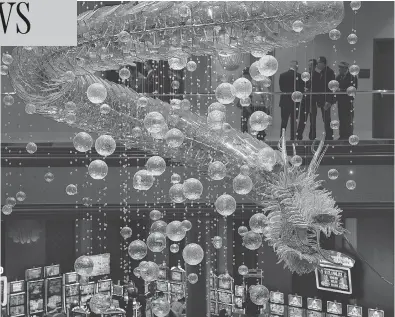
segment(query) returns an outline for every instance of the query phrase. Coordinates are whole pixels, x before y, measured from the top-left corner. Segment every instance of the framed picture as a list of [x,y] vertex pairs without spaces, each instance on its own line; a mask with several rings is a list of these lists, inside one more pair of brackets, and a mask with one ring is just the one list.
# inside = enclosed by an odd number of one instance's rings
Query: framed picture
[[62,277],[54,277],[50,278],[46,278],[45,296],[45,307],[49,306],[54,307],[61,307],[62,305]]
[[60,274],[60,266],[59,264],[57,265],[45,266],[44,269],[44,278],[53,277],[59,276]]
[[97,289],[99,293],[110,292],[111,294],[112,288],[112,281],[111,279],[107,279],[105,280],[101,280],[97,282],[98,287]]
[[[11,317],[26,316],[25,305],[23,305],[19,306],[9,307],[9,316]],[[6,316],[5,314],[4,316]]]
[[352,317],[362,317],[362,307],[353,305],[347,305],[347,316]]
[[25,305],[25,294],[23,291],[22,293],[12,294],[9,295],[9,305],[10,307],[13,306]]
[[382,310],[373,309],[369,308],[368,311],[368,317],[384,317],[384,311]]
[[239,297],[235,296],[234,299],[234,303],[235,307],[240,309],[243,308],[243,297]]
[[297,307],[301,307],[303,306],[302,301],[302,297],[297,295],[288,295],[288,305],[291,306]]
[[159,279],[156,283],[156,288],[158,291],[167,292],[169,291],[168,286],[168,282],[166,281],[159,281]]
[[170,283],[170,289],[171,293],[183,293],[184,291],[184,285],[179,283]]
[[342,303],[335,302],[329,301],[327,301],[327,313],[329,313],[341,315],[342,313]]
[[271,303],[270,306],[270,312],[271,314],[284,315],[284,311],[285,311],[284,305],[275,304]]
[[113,285],[113,296],[122,297],[124,292],[123,291],[123,286],[119,285]]
[[245,287],[242,285],[235,285],[235,296],[242,297],[244,298],[245,294]]
[[223,309],[225,309],[228,315],[231,316],[232,314],[232,310],[233,306],[231,305],[224,304],[222,303],[218,303],[218,313]]
[[316,285],[317,289],[328,291],[341,293],[346,294],[352,294],[351,273],[349,268],[345,267],[328,265],[324,264],[320,264],[319,268],[315,269],[316,281]]
[[25,272],[25,280],[28,281],[42,279],[43,277],[42,271],[42,267],[37,267],[39,268],[35,268],[27,269]]
[[278,292],[276,292],[270,291],[270,302],[280,304],[284,304],[284,293]]
[[210,301],[210,313],[213,314],[217,315],[218,313],[218,306],[216,301]]
[[160,268],[159,271],[158,279],[162,280],[166,280],[167,278],[167,269],[165,268]]
[[311,298],[307,298],[307,307],[309,310],[322,311],[322,300],[320,299]]
[[289,307],[288,310],[288,316],[291,317],[303,317],[303,310],[302,308],[294,307]]
[[218,302],[224,303],[227,304],[232,304],[232,293],[220,291],[217,291],[218,298]]
[[66,273],[64,274],[65,284],[71,284],[78,283],[78,274],[75,272],[69,272],[71,273]]
[[10,294],[15,293],[24,292],[25,290],[25,281],[21,280],[23,281],[18,281],[10,282],[9,284],[10,286],[9,291],[10,289]]

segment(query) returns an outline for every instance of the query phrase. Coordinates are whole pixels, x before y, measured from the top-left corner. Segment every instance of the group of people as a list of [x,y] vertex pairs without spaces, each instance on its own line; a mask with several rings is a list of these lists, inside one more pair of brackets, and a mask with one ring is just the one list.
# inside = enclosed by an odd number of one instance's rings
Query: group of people
[[[317,59],[310,59],[308,63],[310,78],[305,82],[302,80],[301,75],[298,71],[298,61],[291,61],[289,70],[281,74],[279,80],[280,91],[286,94],[280,96],[281,120],[281,131],[287,128],[288,122],[290,118],[291,129],[290,134],[291,140],[295,140],[295,131],[297,140],[302,140],[307,119],[310,115],[310,126],[309,139],[313,141],[316,137],[316,120],[318,108],[320,107],[325,128],[326,140],[333,140],[333,130],[331,127],[331,107],[337,103],[338,109],[340,140],[347,140],[353,133],[353,120],[354,108],[353,106],[354,96],[343,93],[352,85],[357,89],[358,80],[356,76],[352,76],[348,70],[349,64],[345,62],[338,63],[339,75],[335,76],[335,72],[327,65],[327,59],[322,56]],[[333,94],[328,84],[331,80],[336,80],[339,84],[339,91],[344,94]],[[301,102],[294,101],[291,94],[296,91],[304,93]]]

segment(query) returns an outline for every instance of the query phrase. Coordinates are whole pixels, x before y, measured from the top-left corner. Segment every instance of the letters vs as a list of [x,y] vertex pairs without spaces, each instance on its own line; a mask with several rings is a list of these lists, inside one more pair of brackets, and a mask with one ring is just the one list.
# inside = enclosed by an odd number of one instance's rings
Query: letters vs
[[11,16],[16,15],[18,16],[18,20],[16,23],[16,33],[26,34],[31,30],[31,25],[29,20],[25,14],[29,12],[29,2],[0,2],[0,14],[2,29],[3,34],[6,34],[9,29],[9,23]]

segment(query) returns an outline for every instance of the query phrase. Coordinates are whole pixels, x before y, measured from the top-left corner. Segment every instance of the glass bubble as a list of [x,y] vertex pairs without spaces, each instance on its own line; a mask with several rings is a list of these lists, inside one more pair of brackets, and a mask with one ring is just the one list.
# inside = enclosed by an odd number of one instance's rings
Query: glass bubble
[[360,71],[360,67],[357,65],[352,65],[349,67],[349,71],[351,75],[356,76],[358,75]]
[[361,1],[351,1],[350,4],[351,9],[354,11],[356,11],[360,9],[361,5]]
[[263,305],[268,301],[270,297],[270,293],[268,289],[265,286],[261,285],[255,285],[255,287],[251,289],[250,294],[250,298],[252,302],[256,305]]
[[243,237],[243,244],[247,249],[252,250],[256,250],[260,247],[262,243],[262,239],[261,235],[255,232],[251,231],[248,231]]
[[53,181],[54,179],[54,174],[50,172],[47,172],[44,176],[45,181],[49,183]]
[[349,138],[349,144],[354,146],[358,144],[359,142],[359,137],[356,135],[351,135]]
[[247,274],[248,274],[249,270],[247,266],[245,265],[240,265],[238,269],[238,273],[243,276]]
[[107,295],[105,295],[101,293],[97,293],[92,296],[89,302],[89,307],[92,312],[99,315],[103,314],[110,308],[111,304],[111,297]]
[[2,210],[3,214],[6,215],[10,215],[12,212],[12,206],[8,205],[3,205]]
[[187,62],[187,58],[183,57],[179,58],[178,57],[174,57],[169,59],[168,58],[169,67],[174,70],[180,70],[186,67]]
[[170,304],[165,298],[160,297],[155,299],[151,302],[152,308],[152,312],[155,316],[160,317],[164,317],[168,315],[171,309]]
[[122,80],[126,80],[130,78],[131,74],[128,68],[125,67],[119,70],[119,76]]
[[330,125],[331,129],[336,130],[338,130],[340,125],[339,121],[337,120],[332,120],[330,123]]
[[189,282],[189,283],[194,284],[196,284],[198,281],[198,275],[194,273],[190,273],[187,278]]
[[107,175],[108,171],[108,167],[106,163],[103,161],[98,159],[93,161],[89,164],[88,171],[89,175],[94,179],[104,179]]
[[302,165],[302,158],[298,155],[294,155],[291,159],[291,164],[294,166],[298,167]]
[[147,106],[149,102],[147,98],[145,97],[140,97],[137,101],[137,106],[143,108]]
[[157,112],[150,112],[145,116],[144,121],[144,125],[148,132],[153,133],[157,133],[161,131],[166,124],[165,119],[161,113]]
[[262,213],[256,213],[251,217],[249,221],[250,230],[256,233],[263,233],[263,230],[265,227],[267,217]]
[[233,102],[235,98],[235,93],[236,93],[235,89],[233,85],[229,83],[221,83],[216,89],[215,94],[217,101],[224,105],[229,104]]
[[189,110],[191,106],[191,102],[187,99],[183,99],[180,104],[180,107],[182,111],[187,111]]
[[112,109],[111,108],[108,104],[102,104],[100,107],[100,113],[103,115],[105,115],[111,112]]
[[99,104],[104,102],[107,97],[107,91],[104,85],[99,83],[94,83],[89,86],[87,90],[87,96],[90,101],[95,104]]
[[303,22],[299,20],[295,21],[294,21],[292,25],[292,29],[296,32],[298,33],[302,31],[304,26]]
[[347,37],[347,39],[348,43],[352,45],[356,44],[358,40],[358,38],[356,34],[352,33]]
[[4,105],[9,106],[13,105],[14,104],[14,100],[13,96],[12,96],[8,94],[6,95],[5,95],[3,99]]
[[223,180],[226,175],[226,167],[222,162],[218,161],[213,161],[215,162],[211,162],[208,167],[208,175],[211,179],[216,180]]
[[218,111],[226,113],[226,106],[222,104],[219,102],[215,102],[211,104],[208,108],[208,113],[210,113],[214,111]]
[[191,230],[192,226],[192,223],[188,220],[183,220],[181,223],[183,228],[184,228],[185,231],[187,231]]
[[301,76],[302,81],[306,82],[310,80],[310,73],[305,71],[305,72],[302,73]]
[[222,128],[223,124],[225,120],[225,113],[217,110],[215,110],[213,111],[208,113],[207,122],[208,125],[210,129],[217,130],[223,129]]
[[277,72],[278,68],[278,62],[276,58],[274,56],[270,55],[264,55],[259,61],[258,68],[261,74],[267,77],[272,76]]
[[184,247],[182,255],[185,262],[190,265],[196,265],[202,262],[202,261],[204,257],[204,252],[201,246],[195,243],[190,243]]
[[163,174],[166,168],[166,162],[162,157],[158,156],[152,156],[147,160],[146,167],[148,172],[155,176],[159,176]]
[[69,102],[65,103],[65,110],[68,112],[72,112],[76,111],[77,107],[77,105],[72,101],[67,101]]
[[158,221],[153,222],[150,228],[150,233],[158,232],[164,234],[162,235],[166,235],[166,233],[167,223],[165,221],[161,220],[156,220]]
[[90,257],[84,256],[79,256],[81,257],[77,258],[74,264],[74,270],[78,275],[86,277],[91,275],[90,274],[92,273],[94,267],[94,263]]
[[222,247],[223,243],[222,238],[219,236],[214,236],[212,239],[212,243],[214,248],[216,249],[220,249]]
[[105,157],[110,155],[114,153],[116,149],[116,143],[112,136],[108,135],[102,135],[97,138],[95,142],[95,146],[96,152],[100,155]]
[[346,182],[346,186],[348,190],[354,190],[356,187],[356,182],[353,180],[349,180]]
[[158,280],[157,279],[159,275],[159,267],[156,263],[149,261],[143,265],[140,266],[140,271],[141,277],[144,281],[149,282],[156,280]]
[[242,107],[246,107],[250,106],[251,102],[251,101],[250,97],[248,97],[246,98],[240,99],[240,104]]
[[336,80],[331,80],[328,84],[328,88],[333,92],[337,92],[335,91],[339,90],[339,82]]
[[253,112],[249,119],[249,121],[251,129],[255,130],[256,131],[262,131],[266,129],[269,125],[271,121],[269,117],[265,112],[261,111],[257,111]]
[[75,114],[73,113],[67,113],[65,119],[65,120],[67,124],[71,124],[75,123],[77,119]]
[[140,170],[134,174],[133,181],[133,188],[139,190],[149,190],[153,185],[154,181],[154,177],[151,173],[146,170]]
[[170,251],[173,253],[178,253],[179,251],[179,245],[177,244],[171,244],[170,247]]
[[142,131],[140,127],[134,127],[131,132],[131,136],[134,138],[139,138],[141,137],[143,132]]
[[270,165],[272,166],[276,164],[277,159],[276,152],[270,147],[266,147],[264,148],[258,152],[259,159],[265,164]]
[[34,154],[37,150],[37,145],[33,142],[29,142],[26,147],[27,152],[30,154]]
[[248,228],[245,226],[240,226],[238,229],[238,233],[240,236],[244,236],[248,231]]
[[185,197],[186,198],[190,200],[195,200],[199,199],[203,192],[203,186],[201,182],[197,179],[193,178],[189,178],[184,182],[183,187],[183,193]]
[[17,201],[22,202],[26,199],[26,193],[22,191],[18,191],[20,192],[17,192],[16,197]]
[[270,78],[268,77],[264,77],[262,81],[262,85],[267,88],[270,87],[272,82]]
[[243,77],[239,78],[233,83],[234,90],[234,94],[237,98],[241,99],[246,98],[250,96],[252,92],[252,86],[251,82],[247,79]]
[[162,219],[162,213],[158,210],[155,209],[151,211],[149,215],[151,220],[155,221],[160,219],[161,217]]
[[227,194],[223,194],[216,199],[215,204],[216,211],[221,215],[225,217],[229,216],[235,212],[236,208],[236,201],[232,196]]
[[185,137],[183,132],[176,128],[172,128],[174,129],[171,129],[166,133],[164,138],[168,146],[172,148],[177,148],[183,144]]
[[177,184],[181,182],[181,176],[179,174],[175,173],[173,173],[171,177],[171,183],[173,184]]
[[180,85],[179,81],[175,80],[173,81],[172,81],[171,85],[172,89],[179,89]]
[[184,188],[183,184],[175,184],[173,185],[172,185],[169,191],[169,195],[172,202],[176,203],[180,203],[184,202],[186,198],[185,199],[184,192]]
[[177,110],[180,109],[181,105],[181,100],[177,99],[172,99],[171,101],[170,99],[170,104],[173,110]]
[[356,95],[356,88],[353,86],[349,86],[351,87],[348,87],[346,91],[348,96],[355,97]]
[[264,51],[258,50],[255,50],[251,51],[251,53],[254,57],[259,58],[260,58],[266,55],[267,53]]
[[25,108],[25,112],[28,114],[32,114],[36,113],[36,106],[33,104],[29,104],[31,103],[27,104],[26,104]]
[[66,188],[66,193],[71,196],[77,194],[78,192],[77,186],[73,184],[69,184]]
[[265,80],[263,79],[267,78],[267,77],[261,74],[259,70],[259,61],[254,61],[256,62],[252,63],[249,69],[249,72],[252,79],[259,82],[260,81]]
[[141,274],[140,273],[140,269],[141,268],[137,267],[133,269],[133,274],[138,278],[140,278]]
[[253,187],[253,183],[251,179],[248,175],[244,175],[240,174],[233,179],[233,188],[236,193],[240,195],[245,195],[249,193],[252,189]]
[[186,66],[187,70],[191,72],[193,72],[197,69],[197,65],[196,62],[192,61],[189,61]]
[[242,165],[240,168],[240,174],[245,176],[249,176],[251,172],[250,167],[247,165]]
[[147,246],[143,241],[139,240],[135,240],[131,242],[128,247],[128,253],[131,258],[135,260],[140,260],[144,258],[147,254]]
[[299,91],[294,91],[291,96],[292,100],[295,102],[301,102],[302,98],[303,98],[303,94]]
[[0,74],[3,75],[7,75],[8,73],[9,68],[8,67],[7,65],[1,65],[0,70]]
[[121,31],[118,35],[118,40],[121,42],[125,43],[129,41],[130,39],[130,34],[126,31],[125,30]]
[[224,273],[226,274],[221,274],[218,276],[219,284],[220,285],[229,285],[231,288],[231,285],[233,281],[232,277],[230,276],[228,272]]
[[76,76],[73,71],[66,71],[63,77],[63,78],[65,81],[70,83],[74,81],[76,77]]
[[186,233],[186,231],[180,221],[173,221],[169,223],[166,228],[166,234],[168,238],[172,241],[176,242],[180,241],[185,237]]
[[331,40],[337,40],[341,37],[341,33],[340,31],[336,29],[332,29],[329,33],[329,36]]
[[328,178],[332,180],[336,180],[338,178],[339,174],[338,170],[336,169],[330,169],[328,172]]
[[122,228],[120,232],[121,235],[125,240],[131,237],[132,235],[132,229],[130,227],[126,226]]
[[2,57],[2,61],[5,65],[9,65],[12,64],[13,60],[13,58],[10,54],[4,53]]
[[73,144],[76,150],[80,152],[86,152],[90,150],[93,144],[93,140],[91,136],[88,133],[84,132],[79,132],[74,138],[73,140]]
[[166,246],[166,237],[161,233],[157,232],[153,232],[147,237],[147,241],[146,243],[148,248],[153,252],[161,252]]
[[13,207],[15,206],[17,202],[15,198],[13,197],[7,197],[5,202],[6,204],[7,205],[11,205],[9,206]]

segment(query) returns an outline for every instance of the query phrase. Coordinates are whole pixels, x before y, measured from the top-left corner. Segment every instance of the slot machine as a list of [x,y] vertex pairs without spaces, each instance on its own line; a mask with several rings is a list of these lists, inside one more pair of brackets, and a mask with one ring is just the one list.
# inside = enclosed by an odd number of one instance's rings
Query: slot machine
[[26,285],[24,280],[19,280],[21,281],[14,281],[9,283],[9,290],[8,311],[8,315],[14,317],[22,316],[26,316],[27,312],[26,311],[26,290],[25,285]]
[[43,316],[45,309],[44,305],[45,291],[45,281],[43,278],[43,267],[35,268],[26,270],[25,274],[26,286],[26,292],[27,312],[27,316]]
[[67,273],[63,274],[63,308],[66,312],[70,312],[69,311],[72,306],[78,306],[80,301],[80,285],[78,281],[78,274],[75,272],[69,272],[71,273]]
[[[8,288],[7,277],[5,276],[1,276],[0,279],[0,299],[1,313],[2,317],[4,315],[5,317],[6,313],[6,309],[8,297]],[[3,271],[3,267],[0,267],[0,275],[2,275],[4,270]]]

